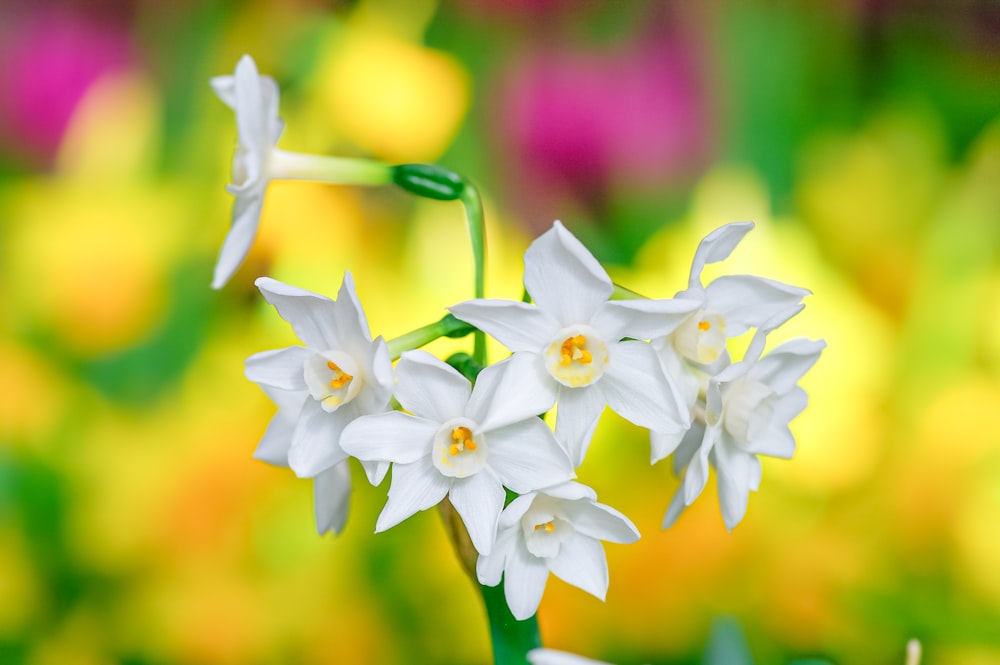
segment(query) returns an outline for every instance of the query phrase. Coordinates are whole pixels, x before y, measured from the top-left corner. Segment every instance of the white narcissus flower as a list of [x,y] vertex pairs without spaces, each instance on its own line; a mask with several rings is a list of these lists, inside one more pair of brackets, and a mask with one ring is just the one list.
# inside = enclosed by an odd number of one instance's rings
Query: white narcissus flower
[[[787,459],[793,455],[796,445],[788,424],[807,406],[807,394],[796,384],[815,363],[825,345],[824,341],[799,339],[784,343],[761,358],[766,336],[774,326],[765,324],[755,335],[743,360],[728,367],[710,380],[706,397],[705,426],[693,428],[678,448],[675,469],[686,467],[681,485],[671,501],[663,522],[663,529],[671,526],[683,510],[697,498],[706,484],[709,465],[716,469],[719,499],[725,525],[730,531],[741,521],[746,511],[749,493],[758,489],[761,476],[760,454]],[[777,317],[781,321],[798,311],[794,311]]]
[[317,156],[279,150],[276,145],[284,126],[278,115],[279,89],[272,77],[260,75],[252,58],[245,54],[237,64],[233,75],[213,77],[210,84],[217,96],[235,112],[238,134],[238,145],[233,159],[232,180],[226,190],[235,197],[231,228],[223,244],[215,269],[212,287],[218,289],[228,281],[247,255],[257,231],[268,181],[280,179],[311,180],[322,182],[348,184],[384,184],[390,182],[390,171],[385,165],[364,160]]
[[[297,346],[255,354],[246,361],[246,377],[260,385],[279,407],[254,456],[270,463],[290,466],[298,476],[315,478],[317,526],[320,532],[341,530],[346,517],[350,483],[347,455],[340,445],[341,434],[348,423],[362,415],[383,412],[389,409],[392,386],[392,368],[386,344],[380,337],[372,340],[364,312],[357,298],[350,273],[346,273],[337,301],[269,278],[260,278],[256,282],[264,297],[292,327],[306,346]],[[365,469],[372,481],[378,483],[387,471],[387,465],[366,464]]]
[[[705,265],[725,260],[754,225],[751,221],[726,224],[708,234],[699,245],[692,263],[688,288],[676,294],[675,298],[696,304],[695,310],[668,335],[651,341],[666,371],[679,387],[689,411],[707,386],[708,378],[730,363],[726,345],[727,339],[740,336],[750,329],[762,326],[776,315],[794,308],[810,291],[765,278],[748,275],[728,275],[719,277],[706,286],[702,286],[701,275]],[[677,431],[663,432],[654,430],[651,434],[651,462],[655,463],[673,453],[686,433]]]
[[456,317],[479,328],[505,345],[526,366],[524,379],[536,383],[540,397],[535,409],[540,413],[549,410],[558,399],[556,436],[567,448],[575,466],[581,465],[598,419],[606,405],[632,423],[656,431],[679,432],[687,428],[691,420],[680,396],[663,372],[654,350],[643,340],[668,334],[699,304],[688,300],[644,300],[608,301],[614,290],[613,282],[589,251],[558,220],[551,229],[535,240],[525,253],[524,286],[535,304],[493,299],[470,300],[448,308]]
[[504,505],[505,487],[520,494],[573,478],[572,465],[551,432],[533,409],[538,397],[537,389],[525,375],[528,370],[519,360],[511,359],[482,369],[474,385],[450,366],[421,350],[403,353],[396,367],[396,400],[410,413],[392,412],[358,419],[345,430],[341,442],[346,452],[368,462],[392,462],[392,476],[387,503],[378,519],[375,532],[382,532],[412,515],[438,504],[446,495],[465,524],[474,547],[481,555],[489,552],[493,544],[497,521]]
[[496,542],[493,551],[477,560],[477,575],[481,584],[495,587],[503,576],[505,597],[514,617],[522,621],[536,613],[550,572],[566,582],[604,600],[608,585],[607,563],[601,542],[630,543],[639,539],[639,532],[627,517],[610,507],[596,502],[596,495],[592,489],[575,482],[568,483],[525,494],[513,500],[504,510],[500,518]]

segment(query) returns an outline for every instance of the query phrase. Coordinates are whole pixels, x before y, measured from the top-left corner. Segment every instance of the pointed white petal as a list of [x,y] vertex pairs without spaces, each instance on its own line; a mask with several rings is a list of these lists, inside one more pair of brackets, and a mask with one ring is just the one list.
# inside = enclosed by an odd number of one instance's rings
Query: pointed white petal
[[700,303],[696,300],[676,298],[677,299],[609,301],[600,306],[590,324],[601,333],[606,341],[617,341],[626,337],[637,339],[650,339],[664,336],[672,332],[692,313],[699,309]]
[[487,367],[479,374],[465,410],[465,415],[479,424],[483,431],[489,431],[540,415],[551,409],[556,400],[558,383],[546,372],[538,355],[517,352],[505,360]]
[[710,426],[706,431],[702,443],[687,468],[682,484],[685,505],[691,505],[701,493],[707,483],[709,466],[708,459],[718,435],[718,429]]
[[535,557],[529,553],[522,544],[512,550],[505,569],[504,584],[505,596],[509,607],[514,617],[519,620],[525,620],[536,613],[549,575],[549,570],[544,560]]
[[366,316],[356,293],[353,277],[348,270],[345,275],[336,300],[332,306],[332,324],[335,329],[334,335],[340,347],[357,357],[366,357],[371,354],[371,336]]
[[533,500],[537,494],[533,492],[529,492],[516,498],[508,504],[501,514],[498,529],[502,531],[515,527],[530,508]]
[[311,291],[290,285],[268,277],[261,277],[254,282],[264,297],[278,312],[281,317],[291,325],[299,339],[316,351],[336,350],[340,347],[335,335],[336,321],[332,300]]
[[342,532],[346,522],[350,505],[351,483],[350,469],[346,460],[317,475],[314,481],[314,507],[317,530],[320,536],[331,531],[336,535]]
[[609,299],[613,291],[613,285],[606,272],[582,243],[557,221],[552,228],[534,241],[524,254],[525,265],[524,282],[526,289],[538,307],[551,315],[563,326],[589,322],[600,305]]
[[391,411],[386,413],[363,416],[356,419],[347,426],[340,438],[340,446],[349,454],[363,461],[378,462],[393,462],[399,464],[409,464],[429,454],[432,448],[434,436],[439,428],[438,424],[428,420],[396,411]]
[[684,435],[680,443],[674,452],[674,456],[672,462],[672,468],[675,476],[680,476],[685,468],[689,465],[701,446],[705,435],[705,425],[696,422]]
[[[362,467],[371,485],[376,486],[380,485],[384,479],[390,467],[390,463],[386,461],[373,462],[367,461],[361,461]],[[343,434],[342,439],[343,442]]]
[[632,522],[622,513],[609,506],[586,500],[564,502],[562,506],[568,519],[576,531],[585,536],[600,540],[623,544],[635,542],[640,538],[640,534]]
[[693,259],[689,283],[689,288],[700,288],[700,275],[706,264],[721,261],[728,257],[742,239],[755,225],[751,222],[739,222],[727,224],[711,232],[701,241]]
[[250,191],[237,197],[234,203],[231,227],[224,241],[216,263],[212,284],[212,288],[219,289],[227,283],[243,261],[248,253],[255,237],[263,204],[263,189]]
[[596,502],[597,496],[593,489],[581,483],[573,481],[569,481],[561,484],[545,488],[543,494],[570,502],[576,501],[582,499],[592,502]]
[[463,416],[471,391],[471,383],[455,369],[425,351],[409,351],[403,353],[396,367],[396,386],[395,395],[400,404],[410,412],[441,424],[451,419]]
[[555,433],[558,442],[566,448],[574,468],[582,464],[598,421],[607,401],[602,392],[595,389],[598,384],[583,388],[562,388],[559,393]]
[[605,599],[609,581],[607,563],[603,547],[599,541],[576,532],[570,539],[562,543],[558,555],[548,560],[548,564],[552,573],[564,581],[581,589],[602,600]]
[[418,512],[435,506],[446,496],[451,484],[434,468],[429,459],[425,456],[410,464],[394,464],[387,502],[377,521],[375,533],[382,532]]
[[265,146],[269,137],[269,119],[265,116],[267,112],[260,77],[253,59],[245,55],[237,63],[234,74],[235,84],[236,117],[240,143],[253,150]]
[[212,89],[222,102],[231,109],[235,110],[236,104],[235,81],[235,77],[231,75],[214,76],[210,80],[210,85]]
[[311,352],[303,347],[289,347],[282,349],[267,351],[252,355],[245,362],[245,376],[250,380],[261,385],[288,391],[302,391],[308,388],[305,382],[303,370],[304,365]]
[[546,345],[561,326],[556,320],[534,305],[516,301],[493,299],[478,299],[463,302],[448,308],[455,317],[476,327],[495,339],[512,351],[524,351],[539,352]]
[[678,447],[684,438],[691,429],[674,432],[660,432],[650,431],[651,464],[654,464],[672,454]]
[[637,341],[629,341],[615,344],[611,350],[611,359],[598,385],[605,396],[611,409],[634,424],[656,431],[666,432],[683,430],[690,425],[690,415],[679,392],[672,387],[664,373],[654,350],[648,343]]
[[824,340],[797,339],[785,343],[774,349],[761,359],[751,371],[750,376],[755,380],[766,384],[779,395],[790,392],[803,375],[815,364],[826,345]]
[[450,500],[458,513],[462,518],[474,546],[480,554],[488,554],[492,548],[496,533],[498,519],[503,508],[505,493],[500,481],[495,475],[485,469],[464,479],[454,479],[449,495]]
[[489,465],[497,474],[505,486],[520,494],[562,483],[574,477],[573,468],[565,450],[559,445],[549,427],[540,418],[531,418],[504,428],[490,431],[487,438],[489,449]]
[[800,303],[803,297],[810,295],[808,290],[764,278],[746,275],[728,275],[717,278],[706,287],[708,307],[713,311],[722,314],[726,322],[726,337],[733,337],[741,335],[751,327],[760,327],[778,313],[790,310]]
[[684,489],[682,484],[675,492],[669,504],[661,525],[662,530],[668,529],[674,524],[686,507],[684,500]]
[[517,546],[518,531],[514,527],[498,531],[497,537],[489,554],[478,556],[476,571],[478,581],[485,586],[495,586],[500,583],[507,558],[512,550]]
[[731,531],[743,518],[747,508],[749,492],[749,465],[740,464],[740,468],[734,469],[734,474],[719,472],[717,476],[717,485],[720,507],[727,530]]
[[332,413],[324,411],[316,400],[308,399],[304,404],[295,428],[288,456],[289,465],[298,477],[312,477],[346,459],[347,455],[341,447],[340,442],[341,433],[351,418],[349,411],[342,409]]

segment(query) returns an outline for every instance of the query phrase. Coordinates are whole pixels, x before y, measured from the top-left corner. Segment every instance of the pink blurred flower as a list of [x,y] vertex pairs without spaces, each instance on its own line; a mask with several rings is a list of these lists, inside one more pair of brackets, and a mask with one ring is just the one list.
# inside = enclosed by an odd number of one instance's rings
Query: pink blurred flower
[[76,107],[90,86],[106,72],[128,66],[132,59],[132,51],[127,30],[122,26],[105,21],[99,22],[72,12],[40,8],[20,14],[0,16],[0,87],[5,93],[0,99],[0,142],[32,159],[47,162],[53,157]]

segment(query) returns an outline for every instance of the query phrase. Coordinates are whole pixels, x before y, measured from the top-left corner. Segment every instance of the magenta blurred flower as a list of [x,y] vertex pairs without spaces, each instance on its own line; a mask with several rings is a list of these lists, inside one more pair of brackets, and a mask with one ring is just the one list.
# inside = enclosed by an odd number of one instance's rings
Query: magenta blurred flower
[[5,91],[0,100],[0,139],[16,151],[47,162],[54,156],[75,109],[91,85],[107,72],[129,67],[133,58],[129,35],[124,27],[106,21],[100,23],[75,13],[40,7],[30,13],[0,16],[4,25],[0,29],[0,86]]

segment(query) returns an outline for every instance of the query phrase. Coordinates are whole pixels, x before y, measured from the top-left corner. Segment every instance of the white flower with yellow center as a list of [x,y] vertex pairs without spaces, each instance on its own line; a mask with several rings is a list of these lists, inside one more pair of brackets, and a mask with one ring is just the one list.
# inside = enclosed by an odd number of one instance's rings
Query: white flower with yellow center
[[[341,435],[348,423],[362,415],[384,412],[389,408],[392,386],[392,369],[387,347],[381,337],[372,340],[366,318],[356,295],[351,274],[347,273],[336,300],[268,278],[260,278],[255,282],[265,298],[291,326],[306,346],[297,346],[255,354],[246,361],[246,376],[263,387],[273,399],[279,390],[288,395],[279,402],[279,412],[266,433],[258,452],[280,460],[281,445],[287,440],[287,463],[299,477],[317,477],[346,460],[348,456],[340,445]],[[380,481],[386,470],[386,464],[379,468],[366,466],[370,478]]]
[[525,253],[524,286],[535,305],[513,301],[485,299],[467,301],[449,308],[456,317],[479,328],[505,345],[525,367],[523,380],[534,382],[539,395],[536,412],[548,411],[558,399],[556,437],[566,446],[575,466],[581,465],[597,422],[606,405],[632,423],[657,431],[680,432],[689,425],[690,419],[679,394],[663,372],[654,350],[643,340],[671,333],[699,304],[688,300],[645,300],[609,301],[614,289],[611,279],[588,250],[558,220],[551,229],[535,240]]
[[675,457],[675,471],[684,469],[682,483],[671,501],[663,522],[663,529],[671,526],[683,510],[697,498],[706,484],[710,465],[715,468],[721,510],[726,527],[731,530],[741,521],[746,511],[749,493],[758,489],[761,476],[759,454],[788,459],[794,454],[795,442],[788,425],[807,405],[807,395],[797,384],[801,378],[817,361],[826,342],[798,339],[782,344],[761,358],[766,336],[773,326],[758,329],[743,360],[726,368],[709,381],[703,424],[693,428],[683,439]]
[[390,182],[390,171],[383,165],[363,160],[318,156],[285,151],[277,148],[276,144],[284,126],[278,115],[279,89],[272,77],[260,75],[252,58],[245,54],[237,64],[233,75],[213,77],[210,84],[217,96],[235,112],[238,134],[238,143],[232,163],[232,182],[226,190],[235,197],[231,228],[224,242],[215,269],[212,287],[218,289],[228,281],[247,255],[255,237],[267,186],[271,180],[288,179],[348,184],[384,184]]
[[525,366],[512,359],[484,368],[474,386],[453,368],[423,351],[404,352],[396,367],[396,400],[410,413],[392,412],[357,419],[346,429],[340,442],[348,453],[368,462],[392,462],[392,476],[387,503],[378,519],[375,532],[382,532],[421,510],[429,509],[447,496],[467,528],[471,541],[480,554],[488,553],[493,545],[498,517],[503,509],[506,487],[519,494],[566,481],[574,476],[570,461],[534,408],[539,394],[524,377]]
[[477,575],[481,584],[495,587],[503,576],[505,597],[513,616],[522,621],[536,613],[550,572],[566,582],[604,600],[608,586],[608,569],[602,542],[634,543],[641,535],[627,517],[610,507],[596,502],[596,494],[589,488],[574,481],[519,496],[507,506],[500,518],[496,542],[493,551],[477,560]]
[[[810,291],[765,278],[748,275],[728,275],[719,277],[706,286],[702,286],[701,275],[705,265],[725,260],[754,225],[751,221],[724,225],[707,235],[698,246],[692,264],[688,288],[676,294],[675,298],[696,304],[693,312],[668,335],[652,341],[665,370],[680,388],[683,400],[690,412],[706,389],[709,378],[731,362],[726,347],[727,340],[764,324],[776,315],[795,307]],[[653,431],[651,438],[653,464],[671,454],[679,445],[684,432]]]

